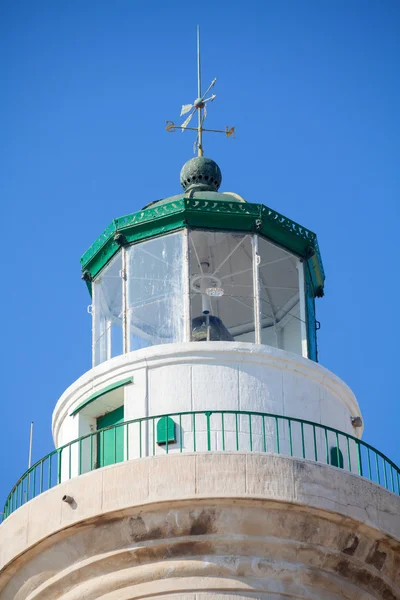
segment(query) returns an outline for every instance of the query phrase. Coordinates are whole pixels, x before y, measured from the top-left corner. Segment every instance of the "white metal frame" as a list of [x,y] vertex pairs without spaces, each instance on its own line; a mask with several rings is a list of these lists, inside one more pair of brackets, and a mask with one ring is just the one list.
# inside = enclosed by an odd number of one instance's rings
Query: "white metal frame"
[[299,260],[297,264],[299,283],[299,296],[300,312],[301,334],[302,356],[308,358],[308,348],[307,325],[306,300],[306,289],[304,271],[304,264],[302,260]]
[[260,307],[260,291],[259,272],[260,256],[258,252],[258,235],[252,235],[253,258],[252,262],[253,268],[253,284],[254,306],[254,315],[255,337],[255,344],[261,344],[261,324],[260,320],[261,316]]
[[191,314],[190,291],[190,274],[189,251],[189,230],[186,228],[183,233],[183,250],[182,254],[183,258],[183,282],[184,304],[184,313],[183,317],[184,321],[184,342],[191,342]]
[[129,257],[127,251],[124,246],[121,251],[122,251],[122,268],[121,272],[122,284],[122,317],[123,339],[123,354],[130,352],[130,337],[129,326],[130,320],[128,317],[129,310],[128,295],[128,287]]

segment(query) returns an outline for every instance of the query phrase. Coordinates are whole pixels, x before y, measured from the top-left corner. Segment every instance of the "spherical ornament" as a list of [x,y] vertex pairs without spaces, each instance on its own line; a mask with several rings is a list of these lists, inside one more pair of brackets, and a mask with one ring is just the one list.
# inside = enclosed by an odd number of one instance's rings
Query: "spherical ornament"
[[197,98],[194,102],[194,106],[197,108],[204,108],[204,102],[203,98]]
[[204,157],[197,157],[188,161],[183,167],[180,174],[180,182],[185,192],[192,190],[201,191],[218,191],[222,180],[222,176],[220,168],[212,159]]

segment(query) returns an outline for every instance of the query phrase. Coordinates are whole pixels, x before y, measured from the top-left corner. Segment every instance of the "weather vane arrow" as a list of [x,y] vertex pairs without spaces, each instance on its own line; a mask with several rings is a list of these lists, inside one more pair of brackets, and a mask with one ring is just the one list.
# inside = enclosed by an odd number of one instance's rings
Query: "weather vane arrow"
[[[180,116],[190,113],[181,125],[177,125],[172,121],[167,121],[166,131],[170,132],[174,132],[179,129],[183,132],[186,130],[197,131],[197,137],[194,146],[196,152],[196,146],[198,151],[198,156],[203,156],[203,132],[224,133],[227,138],[235,134],[235,127],[227,128],[226,126],[225,130],[207,129],[203,127],[204,121],[207,115],[207,103],[215,101],[216,95],[214,94],[207,96],[215,85],[217,78],[214,78],[204,94],[201,93],[201,73],[200,50],[200,28],[198,25],[197,30],[197,61],[198,83],[198,96],[192,104],[183,104],[181,111]],[[198,115],[198,127],[188,127],[189,124],[196,111]]]

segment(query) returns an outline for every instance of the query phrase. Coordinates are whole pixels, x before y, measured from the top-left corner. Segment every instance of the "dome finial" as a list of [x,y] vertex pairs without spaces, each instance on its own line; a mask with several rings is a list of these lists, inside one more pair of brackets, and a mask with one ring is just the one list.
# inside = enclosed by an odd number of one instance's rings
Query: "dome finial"
[[198,191],[213,191],[217,192],[221,184],[222,176],[219,166],[212,159],[202,156],[198,156],[187,161],[182,168],[180,175],[180,182],[185,192],[193,190]]

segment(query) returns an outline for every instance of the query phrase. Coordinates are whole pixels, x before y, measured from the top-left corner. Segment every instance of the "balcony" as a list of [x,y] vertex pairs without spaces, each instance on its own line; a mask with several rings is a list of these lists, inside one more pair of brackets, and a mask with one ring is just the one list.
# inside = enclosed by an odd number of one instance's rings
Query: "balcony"
[[268,413],[216,410],[183,412],[141,418],[108,427],[79,438],[53,451],[38,461],[22,475],[9,494],[4,507],[4,519],[25,503],[46,491],[67,480],[93,470],[128,460],[165,454],[189,452],[242,452],[267,453],[306,459],[340,468],[366,478],[400,496],[400,469],[382,453],[353,436],[330,427],[309,421]]

